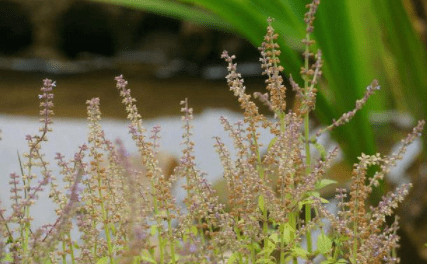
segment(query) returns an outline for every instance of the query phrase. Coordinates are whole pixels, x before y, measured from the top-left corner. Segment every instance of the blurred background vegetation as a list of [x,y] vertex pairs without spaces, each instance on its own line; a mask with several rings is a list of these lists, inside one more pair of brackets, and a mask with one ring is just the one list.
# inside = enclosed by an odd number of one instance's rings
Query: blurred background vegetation
[[[384,111],[388,109],[411,113],[416,119],[424,119],[427,112],[427,55],[426,48],[414,26],[425,28],[425,24],[416,19],[415,11],[425,17],[427,5],[424,1],[399,1],[379,0],[373,1],[329,0],[320,4],[315,23],[314,36],[318,47],[323,51],[324,65],[324,79],[317,103],[316,116],[324,124],[330,123],[333,118],[337,119],[342,113],[352,110],[356,100],[362,97],[366,88],[374,78],[378,79],[383,89],[370,99],[366,107],[347,125],[335,130],[334,135],[343,149],[349,164],[354,164],[361,152],[373,154],[377,151],[368,113],[372,111]],[[286,73],[298,78],[302,62],[301,54],[302,50],[301,39],[305,38],[305,25],[303,20],[309,0],[281,0],[275,1],[251,0],[247,1],[225,0],[138,1],[126,0],[97,0],[105,2],[146,10],[169,16],[236,33],[248,40],[256,47],[260,46],[265,33],[267,16],[275,18],[273,26],[281,36],[278,41],[282,49],[281,60]],[[405,3],[409,9],[404,8]]]

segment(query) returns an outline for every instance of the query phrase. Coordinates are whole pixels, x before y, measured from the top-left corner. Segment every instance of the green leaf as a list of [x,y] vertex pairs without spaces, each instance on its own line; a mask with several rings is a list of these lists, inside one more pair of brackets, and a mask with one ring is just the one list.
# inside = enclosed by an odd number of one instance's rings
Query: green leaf
[[158,230],[156,225],[152,225],[150,228],[151,232],[150,230],[150,233],[153,237],[156,233],[157,235]]
[[253,243],[251,244],[255,250],[256,251],[260,251],[261,250],[261,246],[257,243]]
[[399,109],[404,111],[409,110],[418,119],[425,118],[427,111],[427,88],[427,79],[422,77],[427,70],[427,54],[426,49],[417,34],[403,5],[402,1],[396,1],[396,3],[391,3],[386,0],[378,0],[371,3],[371,8],[377,12],[375,18],[377,24],[384,25],[380,30],[383,35],[383,48],[382,46],[380,57],[387,74],[387,88],[391,88],[391,92]]
[[262,258],[260,259],[259,259],[255,262],[260,264],[262,263],[263,264],[276,264],[276,261],[273,259],[269,259],[271,258],[267,259]]
[[9,253],[5,253],[3,258],[1,259],[1,263],[10,262],[14,261],[13,260],[12,255],[12,253],[8,252]]
[[325,149],[323,145],[322,145],[317,142],[316,142],[312,144],[314,145],[314,147],[318,150],[321,157],[321,159],[323,162],[326,158],[327,154]]
[[291,234],[294,235],[295,231],[295,230],[289,223],[285,223],[287,224],[284,224],[283,232],[282,237],[283,235],[283,239],[286,244],[290,243],[291,239]]
[[[274,250],[275,250],[276,246],[274,242],[270,240],[269,241],[269,242],[266,247],[265,244],[263,248],[258,254],[259,256],[263,256],[268,255],[269,257]],[[258,261],[257,262],[258,264]]]
[[321,197],[320,198],[321,203],[326,204],[330,202],[328,200]]
[[339,182],[329,179],[321,179],[321,180],[317,182],[315,186],[316,190],[319,190],[325,187],[333,184],[337,184]]
[[320,193],[316,191],[310,191],[312,192],[307,192],[305,195],[308,197],[303,200],[303,201],[298,202],[298,206],[300,211],[304,205],[310,205],[314,203],[314,202],[311,198],[311,197],[315,197],[319,198],[322,202],[323,203],[328,203],[328,201],[321,197],[320,198]]
[[204,26],[223,29],[229,31],[234,31],[234,27],[232,24],[228,23],[221,18],[219,16],[196,7],[177,2],[178,1],[154,0],[146,0],[142,1],[128,0],[93,0],[91,1],[104,2],[117,5],[129,7],[130,8],[144,10],[156,13],[162,15],[182,20],[187,20],[197,24],[204,25]]
[[99,259],[98,260],[96,263],[97,264],[105,264],[109,263],[109,257],[107,256],[105,256]]
[[307,257],[308,253],[305,249],[299,247],[295,247],[293,248],[292,249],[292,255],[295,256],[305,258]]
[[279,242],[279,238],[277,233],[274,233],[270,235],[269,238],[272,242],[276,244],[277,243]]
[[326,235],[323,232],[318,236],[317,241],[317,248],[321,254],[325,255],[326,254],[332,249],[332,240]]
[[331,257],[330,259],[322,261],[320,264],[344,264],[349,263],[348,261],[344,259],[340,259],[336,261],[334,261]]
[[138,257],[142,258],[141,259],[147,262],[156,264],[157,262],[155,260],[148,256],[143,255]]
[[169,261],[169,263],[174,263],[178,262],[178,261],[180,258],[181,257],[177,254],[175,254],[175,260],[174,261],[172,260]]
[[298,203],[298,207],[300,211],[302,209],[304,205],[309,205],[313,204],[314,201],[310,199],[306,199]]
[[259,208],[263,214],[264,212],[265,214],[265,207],[264,198],[261,194],[258,199],[258,204]]
[[190,227],[190,230],[193,235],[197,236],[198,232],[198,230],[196,226],[194,225]]
[[116,245],[113,247],[113,251],[115,252],[120,251],[124,249],[124,246],[122,245]]
[[227,261],[227,264],[233,264],[237,261],[238,255],[240,253],[236,252],[232,254]]

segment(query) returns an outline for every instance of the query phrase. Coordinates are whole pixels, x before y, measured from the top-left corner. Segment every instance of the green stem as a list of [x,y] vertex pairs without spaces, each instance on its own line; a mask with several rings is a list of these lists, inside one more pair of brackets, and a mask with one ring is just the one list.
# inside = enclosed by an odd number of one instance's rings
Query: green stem
[[[306,175],[308,178],[311,173],[311,157],[309,137],[309,112],[310,106],[307,105],[307,110],[304,114],[304,127],[305,137],[306,171]],[[309,45],[307,44],[305,47],[305,70],[306,74],[304,77],[304,90],[306,101],[309,94],[308,88],[309,90],[309,77],[307,73],[309,69]],[[312,247],[311,232],[308,228],[306,232],[307,248],[308,253],[312,253]],[[311,220],[311,206],[307,203],[305,206],[305,224],[307,225]],[[309,44],[310,38],[310,33],[306,33],[306,40]]]
[[[256,255],[254,246],[252,244],[251,249],[251,254],[252,262],[250,263],[256,263]],[[254,243],[253,241],[252,243]]]
[[284,264],[285,262],[284,245],[285,244],[284,237],[284,224],[283,222],[280,226],[280,234],[279,232],[280,236],[280,264]]
[[[268,229],[268,221],[267,210],[266,210],[264,205],[263,211],[263,215],[264,219],[263,224],[263,232],[265,237],[264,242],[264,248],[268,248],[269,244]],[[265,250],[265,258],[266,260],[269,259],[269,254],[267,250]]]
[[168,230],[169,234],[171,255],[171,262],[174,264],[176,263],[175,250],[175,242],[173,238],[173,233],[171,221],[170,214],[169,210],[167,210],[167,214]]
[[[290,233],[290,240],[294,243],[295,236],[295,232],[297,229],[296,219],[296,215],[295,212],[291,212],[293,213],[290,213],[289,222],[290,226],[293,228],[293,232]],[[298,264],[298,262],[297,257],[293,257],[293,264]]]
[[[357,258],[358,242],[357,244],[358,228],[358,220],[357,216],[358,208],[358,199],[356,198],[355,200],[356,205],[354,211],[354,215],[355,221],[353,228],[354,237],[353,242],[353,263],[356,263]],[[358,188],[356,191],[356,196],[357,198],[358,196]]]
[[[259,146],[257,140],[255,131],[253,131],[252,134],[253,138],[253,142],[255,146],[257,161],[257,168],[259,175],[262,180],[264,179],[264,171],[262,167],[261,155],[259,150]],[[263,235],[265,236],[264,243],[264,248],[267,248],[269,243],[268,232],[268,221],[267,210],[266,210],[264,205],[261,205],[265,208],[261,208],[261,209],[263,213],[263,220],[264,218],[263,225]],[[269,259],[269,254],[266,250],[265,253],[265,259]],[[260,198],[264,200],[264,198],[262,194]]]
[[110,235],[110,224],[108,218],[108,211],[105,207],[101,189],[102,185],[102,181],[100,176],[98,179],[98,194],[101,202],[100,202],[103,219],[104,227],[107,243],[108,252],[110,261],[110,263],[114,263],[113,250],[112,243]]
[[[28,221],[23,225],[25,225],[24,232],[23,255],[27,256],[29,236],[30,223]],[[24,183],[25,196],[25,200],[29,199],[28,198],[28,191],[30,190],[31,182],[31,168],[32,159],[30,155],[29,162],[28,176],[27,183],[27,187]],[[25,215],[25,219],[29,219],[30,215],[30,207],[29,205],[25,205],[24,209]],[[24,259],[24,263],[28,263],[28,260],[26,256]],[[21,235],[22,237],[22,233],[21,231]],[[27,188],[28,185],[28,190]]]
[[63,250],[64,254],[62,254],[62,263],[67,263],[66,260],[66,253],[65,255],[66,249],[66,244],[64,240],[65,240],[64,237],[64,235],[61,235],[62,245],[62,252]]
[[[70,231],[68,231],[67,236],[70,242],[68,243],[69,251],[70,249],[71,263],[74,264],[75,262],[74,249],[71,238],[71,234]],[[66,263],[65,261],[64,263]]]
[[[306,171],[307,177],[310,175],[311,171],[311,155],[310,151],[309,134],[309,119],[308,112],[305,116],[304,121],[305,130],[306,158]],[[307,247],[307,251],[312,254],[312,245],[311,232],[308,228],[306,232]],[[305,224],[307,225],[311,220],[311,207],[308,203],[305,206]]]
[[[242,241],[242,239],[240,233],[240,229],[238,227],[234,227],[234,230],[238,241]],[[243,258],[241,252],[239,251],[238,253],[239,263],[243,263]],[[239,218],[235,217],[235,223],[238,223],[238,219]]]
[[[162,237],[159,228],[160,230],[161,223],[159,219],[160,218],[157,218],[157,222],[158,226],[157,235],[159,243],[159,249],[160,259],[160,263],[164,264],[164,250],[163,246],[164,246]],[[151,188],[153,193],[152,195],[153,199],[154,215],[157,216],[158,216],[159,212],[158,206],[158,202],[156,194],[156,190],[153,179],[151,179]]]

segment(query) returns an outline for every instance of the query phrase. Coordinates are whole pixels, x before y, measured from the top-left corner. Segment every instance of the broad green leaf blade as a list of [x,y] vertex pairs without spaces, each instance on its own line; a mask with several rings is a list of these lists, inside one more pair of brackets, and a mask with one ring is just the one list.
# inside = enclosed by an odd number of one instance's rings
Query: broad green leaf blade
[[[234,26],[235,30],[244,38],[251,42],[255,47],[259,47],[261,44],[266,31],[268,17],[273,17],[274,12],[271,10],[271,6],[263,1],[252,1],[250,2],[234,0],[218,0],[214,1],[208,0],[183,0],[183,2],[190,3],[207,9],[221,17],[226,21]],[[303,27],[295,28],[291,24],[299,20],[292,13],[288,13],[290,18],[283,17],[273,18],[277,19],[272,24],[280,35],[278,42],[281,47],[282,53],[281,57],[283,66],[287,71],[287,73],[291,73],[298,78],[300,69],[302,63],[298,54],[286,43],[288,42],[295,47],[300,47],[299,40],[304,36]],[[290,10],[283,6],[281,10]]]
[[[350,13],[355,10],[351,10],[347,0],[332,0],[324,4],[319,6],[318,12],[314,26],[314,34],[316,38],[317,44],[322,50],[325,59],[323,71],[328,84],[326,89],[330,89],[332,96],[317,106],[316,110],[316,114],[321,117],[324,123],[330,123],[332,118],[337,119],[344,113],[352,110],[355,106],[355,101],[363,97],[364,90],[372,81],[371,76],[366,77],[364,67],[357,62],[362,54],[358,54],[357,44],[352,29],[357,30],[352,25],[350,17],[356,15]],[[357,162],[357,157],[362,152],[372,154],[376,152],[371,126],[369,124],[367,108],[362,108],[349,123],[336,129],[333,134],[340,144],[349,162],[352,163]],[[334,113],[325,112],[334,108]],[[375,100],[376,93],[370,100]],[[328,93],[322,89],[323,94]]]
[[177,2],[173,1],[161,0],[142,0],[138,1],[132,0],[93,0],[91,1],[102,2],[123,6],[129,7],[130,8],[143,10],[156,13],[160,15],[171,17],[182,20],[186,20],[202,25],[213,28],[216,28],[229,31],[234,31],[234,26],[213,13],[202,10],[198,8]]
[[329,179],[321,179],[321,180],[317,182],[315,186],[316,190],[319,190],[325,187],[333,184],[337,184],[337,181],[336,181]]
[[326,254],[332,249],[332,240],[326,235],[323,232],[318,236],[317,241],[317,248],[321,254],[325,255]]
[[393,95],[398,106],[400,106],[400,110],[408,110],[418,119],[425,119],[427,111],[427,80],[426,76],[427,68],[427,51],[417,35],[405,10],[401,1],[394,1],[380,0],[378,1],[372,1],[372,9],[377,10],[377,23],[385,26],[381,28],[384,41],[384,47],[385,51],[391,54],[391,59],[385,58],[383,60],[392,72],[387,73],[390,77],[390,86],[393,87]]

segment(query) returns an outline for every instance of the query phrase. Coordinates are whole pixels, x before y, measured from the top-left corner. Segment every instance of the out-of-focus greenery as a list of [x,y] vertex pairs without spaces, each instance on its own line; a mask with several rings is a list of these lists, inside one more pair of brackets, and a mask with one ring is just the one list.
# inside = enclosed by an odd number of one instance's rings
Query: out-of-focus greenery
[[[361,152],[372,154],[376,152],[376,148],[368,114],[371,110],[380,111],[392,107],[402,111],[408,111],[417,119],[425,118],[427,111],[427,77],[427,53],[414,30],[401,1],[379,0],[365,1],[343,0],[328,0],[321,3],[316,17],[314,35],[318,47],[322,50],[324,61],[324,82],[328,84],[328,90],[320,89],[315,112],[320,121],[329,124],[333,118],[337,118],[343,113],[354,109],[354,101],[361,98],[367,86],[376,77],[383,89],[369,100],[367,105],[350,123],[335,130],[334,136],[340,144],[350,165],[354,163]],[[186,20],[224,30],[233,31],[250,41],[255,46],[259,46],[267,26],[267,17],[275,18],[273,26],[282,37],[278,40],[282,50],[281,59],[286,73],[298,78],[302,62],[302,40],[305,36],[304,12],[309,0],[277,0],[273,1],[257,0],[182,0],[178,1],[152,0],[147,1],[121,0],[96,0],[154,12],[159,14]]]

